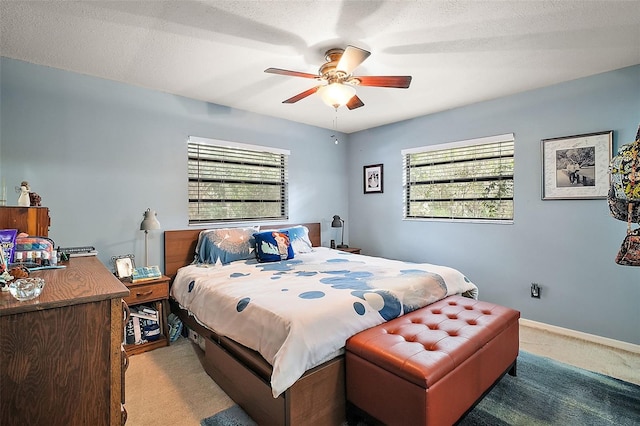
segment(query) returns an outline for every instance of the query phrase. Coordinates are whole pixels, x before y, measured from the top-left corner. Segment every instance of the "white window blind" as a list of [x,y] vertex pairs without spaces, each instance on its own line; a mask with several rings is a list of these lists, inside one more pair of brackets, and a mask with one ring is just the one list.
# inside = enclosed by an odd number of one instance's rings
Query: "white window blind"
[[190,137],[188,143],[188,182],[189,224],[225,221],[246,221],[270,219],[288,219],[288,180],[287,163],[289,151],[272,148],[194,137]]
[[403,150],[404,169],[404,219],[430,219],[508,221],[513,221],[514,165],[514,134],[507,134],[497,136]]

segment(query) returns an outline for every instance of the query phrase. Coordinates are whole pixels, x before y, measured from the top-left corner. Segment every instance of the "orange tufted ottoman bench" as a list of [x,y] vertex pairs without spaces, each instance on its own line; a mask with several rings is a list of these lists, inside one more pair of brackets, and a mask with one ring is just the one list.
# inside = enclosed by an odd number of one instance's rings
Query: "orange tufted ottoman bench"
[[452,425],[470,410],[507,371],[515,376],[519,346],[518,311],[497,305],[459,296],[451,296],[442,300],[390,321],[357,334],[348,340],[346,346],[346,375],[347,401],[387,425]]

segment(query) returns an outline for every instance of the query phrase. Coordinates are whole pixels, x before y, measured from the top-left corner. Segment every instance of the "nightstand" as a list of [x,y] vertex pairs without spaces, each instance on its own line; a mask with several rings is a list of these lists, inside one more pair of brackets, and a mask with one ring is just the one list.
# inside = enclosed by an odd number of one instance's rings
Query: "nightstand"
[[355,254],[361,254],[361,249],[356,247],[348,247],[344,248],[337,248],[337,250],[338,250]]
[[149,351],[159,347],[169,346],[169,331],[167,321],[167,316],[169,312],[169,305],[168,301],[169,295],[169,287],[170,277],[164,276],[157,279],[143,281],[135,283],[129,282],[123,283],[130,289],[130,295],[123,299],[129,307],[144,304],[150,306],[158,312],[159,322],[161,332],[160,336],[157,340],[139,344],[125,344],[124,347],[128,355],[132,355]]

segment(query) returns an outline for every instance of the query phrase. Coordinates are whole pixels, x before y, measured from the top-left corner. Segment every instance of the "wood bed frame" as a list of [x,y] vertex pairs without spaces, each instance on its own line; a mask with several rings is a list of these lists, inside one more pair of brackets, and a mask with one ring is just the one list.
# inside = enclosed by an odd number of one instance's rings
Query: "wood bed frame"
[[[204,369],[216,383],[259,424],[278,425],[341,425],[346,419],[345,365],[344,354],[308,371],[286,391],[277,398],[273,398],[270,385],[271,365],[258,353],[226,337],[219,335],[198,323],[187,311],[181,309],[175,301],[171,301],[172,311],[190,328],[194,330],[205,339]],[[179,268],[192,263],[199,234],[202,229],[165,231],[164,249],[165,253],[165,274],[173,280]],[[303,223],[309,230],[309,236],[313,246],[321,246],[321,223]],[[260,227],[266,229],[282,228],[295,225],[270,225]]]

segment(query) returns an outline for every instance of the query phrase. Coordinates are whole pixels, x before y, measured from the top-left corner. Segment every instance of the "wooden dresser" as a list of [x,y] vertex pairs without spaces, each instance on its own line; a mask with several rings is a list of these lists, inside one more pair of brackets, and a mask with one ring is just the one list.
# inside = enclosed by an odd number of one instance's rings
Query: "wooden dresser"
[[122,345],[124,306],[122,298],[129,295],[129,291],[96,257],[79,257],[70,259],[65,269],[48,270],[32,272],[32,276],[44,277],[46,283],[41,295],[34,300],[19,302],[7,292],[0,293],[0,422],[2,426],[18,425],[121,425],[127,420],[124,405],[124,373],[127,361]]
[[49,232],[50,222],[49,209],[45,207],[18,207],[0,206],[0,229],[18,229],[19,232],[24,232],[32,236],[36,236],[47,237]]

